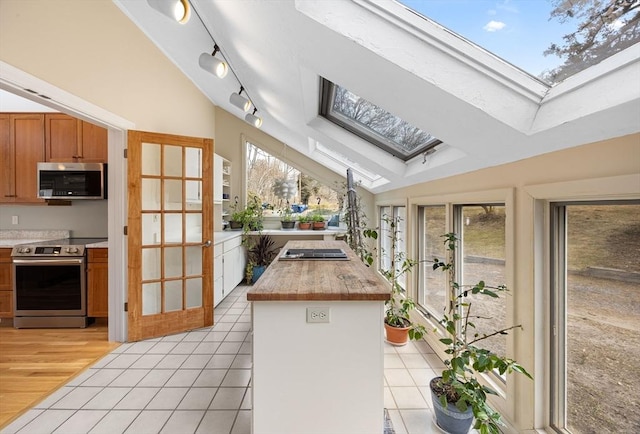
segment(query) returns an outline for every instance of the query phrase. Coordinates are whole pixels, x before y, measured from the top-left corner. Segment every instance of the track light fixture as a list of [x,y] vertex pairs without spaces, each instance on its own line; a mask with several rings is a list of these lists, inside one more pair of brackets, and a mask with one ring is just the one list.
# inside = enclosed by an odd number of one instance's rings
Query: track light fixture
[[248,113],[245,117],[245,121],[251,124],[257,128],[260,128],[262,124],[262,118],[259,117],[254,114],[257,112],[257,108],[254,107],[253,113]]
[[199,64],[201,68],[208,72],[213,74],[219,78],[223,78],[227,75],[229,67],[227,63],[215,57],[216,53],[220,51],[220,50],[217,44],[214,44],[214,50],[212,54],[202,53],[199,58]]
[[[227,61],[225,57],[221,55],[221,59],[215,57],[217,53],[221,51],[207,26],[198,12],[197,8],[193,8],[194,13],[211,39],[214,45],[214,51],[210,54],[206,52],[200,54],[198,61],[201,68],[208,72],[213,74],[219,78],[224,78],[230,70],[240,85],[239,92],[231,94],[229,99],[230,103],[244,112],[248,112],[253,105],[253,113],[247,113],[244,120],[257,128],[261,127],[263,121],[261,117],[256,116],[257,109],[253,104],[246,90],[242,85],[238,77]],[[148,4],[155,9],[167,15],[166,11],[173,10],[167,5],[172,5],[175,10],[181,11],[179,2],[186,11],[187,19],[191,8],[188,0],[147,0]]]
[[189,21],[191,9],[188,0],[147,0],[147,3],[154,9],[166,16],[182,24],[186,24]]
[[229,100],[233,105],[237,107],[246,112],[250,109],[251,105],[251,101],[246,97],[241,95],[244,90],[243,86],[241,84],[239,93],[232,93]]

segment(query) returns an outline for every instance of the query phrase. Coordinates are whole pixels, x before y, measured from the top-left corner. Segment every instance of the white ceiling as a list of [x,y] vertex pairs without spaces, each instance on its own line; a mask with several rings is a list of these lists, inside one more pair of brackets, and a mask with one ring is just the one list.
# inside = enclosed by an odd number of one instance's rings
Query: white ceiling
[[[374,193],[517,160],[544,153],[640,131],[640,86],[621,86],[620,83],[633,83],[640,75],[640,43],[552,88],[438,25],[413,14],[400,4],[388,0],[318,1],[234,1],[190,0],[195,12],[185,25],[172,21],[140,0],[113,0],[136,24],[195,84],[216,105],[242,118],[245,114],[229,103],[229,95],[243,85],[264,120],[261,130],[343,175],[350,159],[357,166],[382,178],[362,176],[363,185]],[[437,152],[426,159],[420,156],[406,163],[391,156],[318,116],[320,77],[325,77],[441,139]],[[212,51],[214,39],[234,72],[219,80],[197,66],[200,53]],[[321,150],[327,148],[345,157],[346,165]]]

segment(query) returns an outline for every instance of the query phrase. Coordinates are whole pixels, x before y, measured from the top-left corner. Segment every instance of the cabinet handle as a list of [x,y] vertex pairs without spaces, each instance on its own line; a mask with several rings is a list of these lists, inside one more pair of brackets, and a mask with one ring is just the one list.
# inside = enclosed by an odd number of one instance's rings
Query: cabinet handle
[[17,197],[17,195],[4,195],[4,197],[12,198],[13,197]]

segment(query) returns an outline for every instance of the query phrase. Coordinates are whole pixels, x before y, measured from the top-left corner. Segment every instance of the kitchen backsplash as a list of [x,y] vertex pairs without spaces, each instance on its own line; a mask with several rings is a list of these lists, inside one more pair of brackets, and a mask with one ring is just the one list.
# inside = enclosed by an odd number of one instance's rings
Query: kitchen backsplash
[[[71,231],[70,236],[75,237],[108,237],[108,200],[74,200],[71,206],[7,205],[0,205],[0,230],[64,230]],[[18,224],[12,224],[16,215]]]

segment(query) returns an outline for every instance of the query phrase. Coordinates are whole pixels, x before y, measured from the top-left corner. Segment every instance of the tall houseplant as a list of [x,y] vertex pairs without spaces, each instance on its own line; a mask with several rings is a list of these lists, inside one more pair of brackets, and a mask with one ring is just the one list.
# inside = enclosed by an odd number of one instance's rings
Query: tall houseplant
[[[400,234],[398,225],[401,219],[400,217],[382,216],[389,229],[388,235],[390,242],[390,263],[388,269],[382,269],[381,273],[391,283],[391,298],[385,302],[385,317],[384,322],[387,338],[390,343],[397,345],[405,345],[408,339],[415,340],[421,339],[426,332],[425,328],[421,325],[411,321],[410,316],[411,311],[416,307],[414,300],[409,297],[400,283],[402,277],[408,274],[418,263],[417,261],[407,258],[405,253],[398,248]],[[366,237],[377,238],[377,234],[367,229],[364,233]]]
[[248,250],[248,263],[246,275],[247,282],[255,283],[265,270],[267,266],[271,263],[277,252],[275,247],[275,243],[271,237],[267,235],[261,234],[252,246]]
[[[453,434],[466,433],[475,418],[474,429],[479,430],[481,434],[498,434],[502,416],[487,404],[487,394],[497,394],[494,390],[480,383],[479,378],[481,374],[495,372],[501,375],[518,372],[532,379],[528,372],[515,361],[478,346],[481,341],[496,335],[503,335],[514,328],[522,328],[520,324],[481,334],[475,331],[473,320],[480,318],[472,309],[472,303],[467,297],[472,294],[498,298],[498,293],[507,291],[506,285],[490,286],[483,281],[470,285],[461,285],[456,282],[456,250],[458,239],[454,233],[448,233],[443,236],[447,251],[447,263],[436,258],[433,261],[433,268],[448,272],[450,297],[449,308],[439,322],[443,327],[445,336],[439,340],[446,346],[445,353],[449,356],[445,361],[446,367],[439,377],[432,379],[430,383],[437,423],[440,427]],[[450,413],[459,413],[456,419],[448,419]],[[460,423],[462,415],[466,415],[466,422]]]

